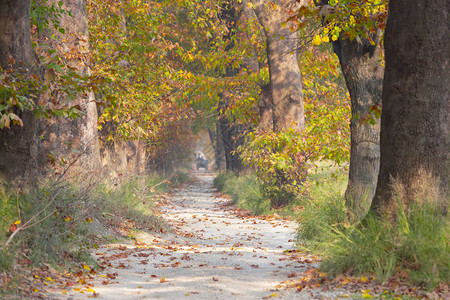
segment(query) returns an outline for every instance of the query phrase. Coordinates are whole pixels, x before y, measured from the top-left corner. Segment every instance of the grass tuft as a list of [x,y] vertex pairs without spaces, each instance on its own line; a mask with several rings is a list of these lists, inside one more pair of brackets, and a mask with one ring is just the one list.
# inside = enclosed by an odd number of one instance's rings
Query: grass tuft
[[252,175],[244,175],[238,176],[232,173],[228,173],[224,172],[219,174],[214,180],[214,184],[218,190],[230,196],[233,203],[239,208],[249,210],[252,214],[257,215],[269,214],[271,210],[271,204],[269,199],[265,197],[261,186],[257,183],[256,178]]
[[[442,199],[431,199],[439,193],[415,193],[421,197],[411,200],[405,201],[405,188],[400,189],[394,186],[395,195],[398,203],[387,213],[381,217],[370,214],[366,216],[362,223],[353,224],[346,221],[347,212],[342,192],[330,191],[329,186],[320,185],[310,191],[309,201],[303,201],[304,208],[299,215],[300,225],[298,235],[299,244],[308,249],[322,254],[324,259],[320,268],[331,275],[346,273],[358,276],[364,274],[374,274],[378,282],[386,282],[390,277],[400,275],[406,280],[412,283],[432,288],[440,282],[447,282],[450,277],[450,249],[449,242],[450,224],[448,215],[442,214]],[[425,185],[433,187],[431,183]]]

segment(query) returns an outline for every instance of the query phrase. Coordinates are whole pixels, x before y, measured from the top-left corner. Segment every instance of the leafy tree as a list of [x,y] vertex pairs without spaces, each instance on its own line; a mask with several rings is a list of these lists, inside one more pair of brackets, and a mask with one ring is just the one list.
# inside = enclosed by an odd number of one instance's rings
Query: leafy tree
[[351,149],[348,186],[346,192],[347,207],[355,214],[356,218],[361,218],[367,210],[375,191],[379,167],[379,119],[383,74],[382,30],[384,29],[386,14],[386,2],[377,0],[370,1],[348,0],[343,1],[328,0],[315,2],[315,5],[310,5],[299,10],[299,16],[296,17],[300,28],[305,26],[302,17],[308,20],[315,19],[324,25],[314,37],[312,43],[319,46],[322,42],[331,42],[334,50],[339,59],[342,70],[350,95],[352,106],[352,114],[350,126],[351,132]]

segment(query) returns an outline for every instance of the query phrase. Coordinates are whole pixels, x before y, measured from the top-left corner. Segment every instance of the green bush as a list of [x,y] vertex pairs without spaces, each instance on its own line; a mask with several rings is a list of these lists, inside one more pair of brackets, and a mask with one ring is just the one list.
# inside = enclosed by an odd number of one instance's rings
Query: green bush
[[256,215],[269,214],[271,205],[269,198],[265,197],[261,187],[253,175],[244,175],[238,176],[232,173],[220,173],[214,180],[215,186],[222,192],[230,196],[233,203],[239,208],[249,210],[252,214]]
[[255,171],[255,178],[260,184],[260,188],[266,198],[270,199],[272,208],[281,208],[291,203],[302,188],[302,182],[306,180],[307,168],[306,162],[308,157],[312,158],[312,155],[307,155],[305,140],[300,133],[292,129],[276,133],[271,131],[253,131],[248,134],[245,143],[238,148],[244,164],[251,166]]
[[223,192],[226,184],[229,179],[235,176],[237,176],[230,172],[221,172],[214,178],[213,183],[216,188],[220,191]]

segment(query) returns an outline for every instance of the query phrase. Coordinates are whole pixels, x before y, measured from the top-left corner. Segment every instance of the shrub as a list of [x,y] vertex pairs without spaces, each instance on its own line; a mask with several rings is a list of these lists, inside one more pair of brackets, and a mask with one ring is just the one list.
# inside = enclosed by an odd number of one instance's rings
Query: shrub
[[278,208],[286,205],[293,201],[300,190],[307,174],[306,163],[308,158],[305,153],[305,140],[301,138],[300,133],[291,130],[288,130],[278,133],[270,131],[255,131],[248,134],[245,144],[238,149],[245,164],[251,166],[255,169],[256,178],[259,182],[266,197],[270,199],[272,207]]
[[262,188],[253,175],[244,175],[238,176],[232,173],[223,172],[219,174],[214,181],[215,186],[221,191],[227,194],[231,197],[233,203],[239,208],[250,210],[251,214],[257,215],[268,214],[270,211],[270,202],[261,191]]

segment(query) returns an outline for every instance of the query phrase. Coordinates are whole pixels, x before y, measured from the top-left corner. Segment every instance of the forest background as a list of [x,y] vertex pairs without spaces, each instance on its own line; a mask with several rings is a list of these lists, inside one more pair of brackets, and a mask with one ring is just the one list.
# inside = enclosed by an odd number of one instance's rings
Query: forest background
[[[155,192],[157,177],[149,187],[147,174],[160,174],[161,181],[175,178],[178,170],[191,164],[194,158],[196,135],[207,132],[213,146],[214,168],[236,174],[224,173],[217,178],[218,185],[231,193],[238,204],[260,213],[298,211],[300,245],[324,254],[324,267],[333,275],[341,272],[374,273],[381,282],[405,269],[410,271],[406,277],[418,284],[435,286],[449,278],[448,223],[448,124],[449,104],[448,32],[448,4],[441,0],[427,6],[417,0],[406,13],[400,11],[401,1],[391,1],[387,29],[388,3],[380,0],[280,1],[124,1],[2,0],[0,6],[1,22],[0,27],[0,176],[2,183],[2,230],[5,235],[1,267],[8,270],[21,258],[40,263],[39,255],[12,253],[10,247],[33,249],[33,230],[46,223],[81,237],[76,259],[85,259],[90,244],[77,229],[80,224],[94,221],[94,206],[106,207],[104,198],[114,198],[120,204],[124,186],[139,185],[137,199]],[[62,245],[51,244],[49,250],[57,261],[68,252]],[[103,195],[113,193],[115,197],[98,197],[97,186],[101,186]],[[383,237],[378,233],[388,225],[391,236]],[[347,253],[358,241],[361,253]],[[365,261],[354,262],[350,257],[368,257]],[[335,190],[318,197],[332,185],[337,186]],[[257,184],[249,190],[248,180]]]

